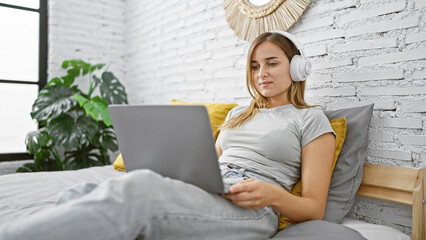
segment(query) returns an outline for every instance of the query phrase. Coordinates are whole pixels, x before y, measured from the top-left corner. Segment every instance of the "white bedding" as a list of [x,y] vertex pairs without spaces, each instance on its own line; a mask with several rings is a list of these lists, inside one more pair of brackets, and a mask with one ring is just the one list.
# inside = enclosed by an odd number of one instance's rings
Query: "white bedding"
[[[54,206],[59,192],[72,187],[82,182],[100,183],[110,178],[121,176],[125,173],[114,170],[111,164],[106,166],[96,167],[72,171],[47,172],[25,173],[19,173],[4,175],[0,175],[0,224],[27,216],[46,208]],[[342,224],[360,232],[365,238],[373,240],[407,240],[412,239],[407,235],[402,233],[397,230],[390,227],[368,223],[356,220],[345,218]]]
[[72,171],[45,172],[25,173],[19,173],[3,175],[0,176],[0,224],[19,218],[24,217],[54,205],[56,201],[59,192],[66,189],[83,182],[99,183],[109,178],[121,176],[124,172],[115,171],[111,165],[96,167]]

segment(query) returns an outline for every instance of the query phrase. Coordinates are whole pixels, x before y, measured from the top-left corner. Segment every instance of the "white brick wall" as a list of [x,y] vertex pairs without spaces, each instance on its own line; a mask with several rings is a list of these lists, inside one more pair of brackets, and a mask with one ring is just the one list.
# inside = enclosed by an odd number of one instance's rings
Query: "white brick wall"
[[[124,54],[125,46],[125,23],[124,19],[125,9],[125,0],[103,0],[83,1],[61,0],[48,0],[48,45],[48,79],[65,75],[66,73],[61,68],[62,61],[73,59],[81,59],[93,64],[104,63],[108,65],[108,69],[114,73],[120,80],[124,80],[125,68]],[[83,89],[88,89],[89,83],[84,79],[80,79],[79,82]]]
[[363,19],[369,18],[400,11],[404,10],[406,7],[406,1],[404,0],[398,0],[398,1],[386,3],[382,3],[382,4],[364,9],[357,9],[349,13],[342,15],[339,20],[339,24],[345,24],[349,22],[356,21]]
[[360,50],[367,50],[385,48],[397,47],[398,45],[397,38],[389,38],[387,39],[382,39],[366,40],[362,40],[354,42],[350,42],[345,44],[337,44],[333,46],[333,52],[346,52]]
[[[49,77],[57,75],[60,63],[63,59],[78,58],[94,62],[106,62],[126,85],[131,103],[167,103],[174,99],[215,102],[235,102],[246,105],[250,99],[245,86],[245,58],[249,43],[236,37],[226,22],[222,0],[204,1],[200,0],[186,1],[178,0],[158,1],[136,0],[97,0],[91,1],[49,0]],[[322,104],[327,110],[375,103],[374,114],[370,128],[368,162],[389,165],[412,167],[426,167],[426,151],[424,147],[426,132],[426,18],[426,5],[424,0],[353,0],[331,1],[313,0],[301,20],[290,30],[306,45],[305,53],[313,63],[313,74],[307,81],[307,98],[311,104]],[[360,199],[355,206],[368,206],[368,211],[355,207],[351,213],[352,217],[386,224],[410,233],[409,209],[382,203],[366,204],[365,200]]]

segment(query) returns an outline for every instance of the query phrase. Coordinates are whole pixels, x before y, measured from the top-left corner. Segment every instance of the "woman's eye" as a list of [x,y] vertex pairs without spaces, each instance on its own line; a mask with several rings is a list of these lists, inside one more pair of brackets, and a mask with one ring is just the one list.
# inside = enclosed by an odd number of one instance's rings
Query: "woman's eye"
[[254,65],[250,68],[252,68],[252,70],[257,70],[258,68],[258,66]]
[[276,66],[278,64],[276,63],[269,63],[270,66]]

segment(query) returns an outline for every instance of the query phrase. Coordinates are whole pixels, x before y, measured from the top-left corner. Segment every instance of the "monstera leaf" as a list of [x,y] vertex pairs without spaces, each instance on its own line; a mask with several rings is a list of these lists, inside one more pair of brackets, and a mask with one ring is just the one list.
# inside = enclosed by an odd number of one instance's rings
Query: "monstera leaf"
[[78,148],[80,145],[85,144],[91,140],[95,135],[98,130],[96,122],[90,121],[91,119],[84,116],[80,116],[76,121],[72,116],[68,114],[64,114],[52,120],[50,123],[48,132],[51,137],[52,141],[58,145],[64,146],[67,150],[68,149]]
[[100,117],[106,126],[111,126],[112,124],[108,110],[108,105],[98,96],[92,97],[94,98],[89,99],[79,94],[75,94],[75,98],[77,99],[80,106],[84,109],[86,114],[91,116],[94,120],[99,121]]
[[81,75],[79,74],[85,75],[90,72],[92,72],[97,69],[101,69],[106,64],[102,64],[92,65],[81,60],[69,60],[67,61],[63,61],[62,66],[63,69],[66,69],[68,74],[76,77],[79,76]]
[[41,148],[46,146],[51,138],[49,136],[45,129],[39,129],[41,130],[31,132],[29,133],[28,134],[25,141],[26,141],[27,150],[28,150],[30,154],[34,155],[38,153]]
[[21,167],[18,168],[16,172],[28,172],[47,171],[52,171],[63,170],[61,165],[57,165],[57,162],[53,161],[49,158],[51,152],[47,149],[43,149],[43,150],[37,153],[38,157],[35,161],[30,163],[26,163]]
[[42,89],[40,92],[38,97],[32,106],[32,110],[31,114],[32,118],[41,121],[48,120],[56,117],[68,111],[76,105],[77,103],[76,99],[74,99],[74,94],[73,90],[67,87],[59,85],[56,85],[51,87]]
[[102,81],[94,75],[95,82],[96,81],[100,84],[100,88],[101,96],[104,98],[107,105],[112,104],[119,104],[128,103],[127,100],[127,95],[124,87],[114,75],[110,72],[104,72],[102,75]]
[[65,152],[65,161],[68,166],[72,169],[79,169],[88,167],[92,166],[96,166],[109,164],[109,159],[105,159],[100,155],[98,151],[89,146],[82,146],[84,147],[80,148],[76,151],[69,151]]
[[109,149],[114,152],[118,150],[118,146],[115,133],[113,129],[111,128],[104,128],[98,134],[94,141],[92,142],[95,146],[104,148],[105,149]]

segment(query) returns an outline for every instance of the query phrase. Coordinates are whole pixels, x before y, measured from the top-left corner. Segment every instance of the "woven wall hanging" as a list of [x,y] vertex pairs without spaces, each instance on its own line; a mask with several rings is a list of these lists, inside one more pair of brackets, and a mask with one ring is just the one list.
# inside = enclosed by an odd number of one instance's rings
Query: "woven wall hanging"
[[258,6],[250,2],[251,0],[224,0],[224,7],[226,14],[226,18],[229,25],[234,31],[239,38],[246,40],[251,41],[263,32],[274,30],[282,30],[286,31],[296,23],[306,10],[311,1],[312,0],[271,0],[265,4]]

